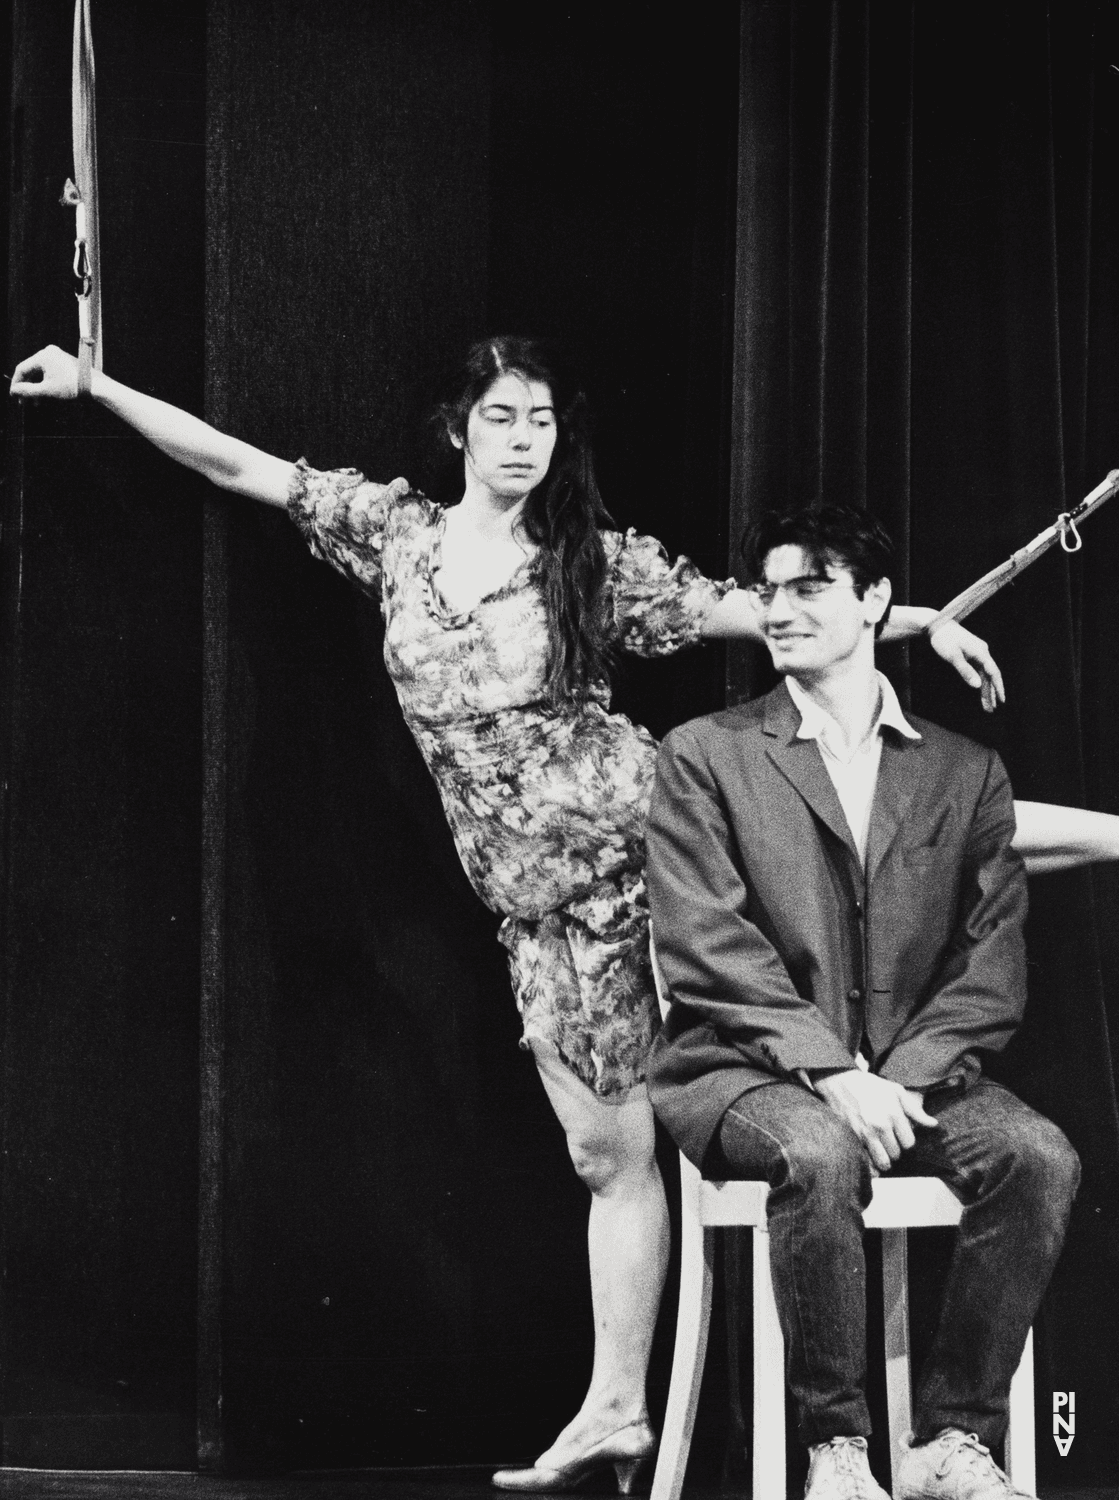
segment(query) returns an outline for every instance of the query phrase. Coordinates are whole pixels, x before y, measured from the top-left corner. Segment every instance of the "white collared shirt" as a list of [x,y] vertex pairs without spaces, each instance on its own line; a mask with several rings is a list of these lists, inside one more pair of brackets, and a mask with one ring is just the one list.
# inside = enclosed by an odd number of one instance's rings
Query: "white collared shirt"
[[921,740],[921,735],[906,721],[892,683],[879,671],[877,677],[880,690],[880,707],[872,726],[860,744],[852,749],[847,746],[844,734],[835,719],[809,697],[791,677],[785,677],[786,686],[802,719],[796,738],[816,741],[825,767],[832,781],[864,868],[871,813],[882,750],[881,729],[889,726],[908,739]]

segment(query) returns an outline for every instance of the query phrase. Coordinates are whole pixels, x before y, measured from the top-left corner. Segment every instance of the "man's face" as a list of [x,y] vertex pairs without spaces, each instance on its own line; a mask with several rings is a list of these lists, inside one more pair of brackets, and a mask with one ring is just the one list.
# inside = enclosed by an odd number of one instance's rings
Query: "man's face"
[[869,586],[860,600],[850,570],[836,563],[817,567],[799,546],[784,545],[770,550],[765,559],[762,583],[776,588],[772,598],[758,604],[763,630],[777,671],[808,679],[818,678],[854,659],[861,650],[873,662],[874,627],[885,612],[891,594],[887,578]]

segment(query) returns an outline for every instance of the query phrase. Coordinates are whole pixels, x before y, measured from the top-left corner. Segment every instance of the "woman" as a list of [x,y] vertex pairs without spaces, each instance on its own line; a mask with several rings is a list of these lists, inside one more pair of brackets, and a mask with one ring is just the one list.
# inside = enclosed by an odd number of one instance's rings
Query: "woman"
[[[595,1336],[593,1376],[582,1408],[532,1468],[495,1474],[501,1488],[544,1491],[569,1486],[594,1467],[613,1463],[623,1494],[656,1446],[645,1403],[645,1374],[669,1248],[665,1198],[653,1152],[653,1122],[644,1087],[644,1058],[656,1026],[643,879],[643,830],[656,748],[649,733],[608,712],[607,666],[613,650],[660,656],[705,637],[759,636],[749,597],[705,578],[684,558],[671,568],[656,541],[611,531],[594,479],[583,399],[530,340],[498,338],[473,347],[455,395],[439,409],[442,430],[464,463],[464,490],[457,505],[440,508],[397,481],[377,486],[354,471],[323,473],[273,457],[95,372],[91,394],[166,453],[233,492],[288,509],[313,551],[380,599],[386,623],[385,656],[407,721],[436,780],[464,867],[480,897],[499,914],[525,1036],[578,1172],[591,1194],[589,1245]],[[1054,866],[1116,853],[1118,819],[1023,806],[1019,843]],[[947,624],[931,643],[994,708],[1003,687],[985,644],[956,624]],[[73,398],[77,362],[52,345],[16,367],[12,394]],[[887,638],[919,633],[933,611],[896,607]]]

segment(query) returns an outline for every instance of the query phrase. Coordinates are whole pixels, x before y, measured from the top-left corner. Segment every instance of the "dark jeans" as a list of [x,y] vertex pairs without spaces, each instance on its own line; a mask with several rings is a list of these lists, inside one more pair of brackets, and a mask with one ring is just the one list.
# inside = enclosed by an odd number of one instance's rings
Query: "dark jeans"
[[[985,1444],[999,1443],[1005,1431],[1009,1386],[1037,1309],[1058,1258],[1079,1176],[1079,1160],[1061,1130],[997,1084],[981,1078],[966,1092],[929,1094],[925,1107],[939,1120],[938,1129],[915,1127],[918,1140],[893,1168],[894,1173],[941,1176],[966,1205],[957,1235],[934,1344],[915,1387],[914,1433],[923,1442],[948,1426],[976,1433]],[[865,1396],[865,1268],[861,1212],[871,1197],[872,1177],[866,1152],[853,1132],[821,1099],[797,1084],[782,1081],[747,1091],[727,1111],[705,1170],[710,1177],[767,1178],[772,1270],[790,1383],[797,1405],[800,1437],[808,1444],[871,1432]]]

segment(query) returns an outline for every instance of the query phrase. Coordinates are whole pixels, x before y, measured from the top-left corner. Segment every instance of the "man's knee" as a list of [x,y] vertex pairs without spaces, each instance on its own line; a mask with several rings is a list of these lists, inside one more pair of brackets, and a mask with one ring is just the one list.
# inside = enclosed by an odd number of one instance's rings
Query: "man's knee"
[[1078,1188],[1081,1172],[1080,1160],[1077,1153],[1063,1132],[1052,1121],[1042,1120],[1044,1129],[1031,1139],[1028,1151],[1029,1161],[1028,1165],[1032,1176],[1051,1198],[1070,1205]]
[[820,1101],[795,1097],[795,1109],[783,1113],[777,1090],[765,1089],[735,1102],[724,1117],[718,1138],[723,1157],[735,1177],[766,1177],[774,1190],[789,1189],[800,1192],[823,1204],[854,1202],[863,1208],[871,1197],[872,1179],[867,1153],[853,1131]]
[[1016,1192],[1029,1202],[1037,1219],[1063,1226],[1079,1185],[1080,1175],[1079,1157],[1062,1130],[1051,1121],[1040,1115],[1031,1113],[1003,1142],[1003,1171],[1014,1184]]
[[786,1144],[786,1154],[788,1181],[822,1204],[856,1201],[862,1209],[870,1200],[873,1182],[869,1159],[865,1148],[848,1125],[825,1109],[811,1129]]

